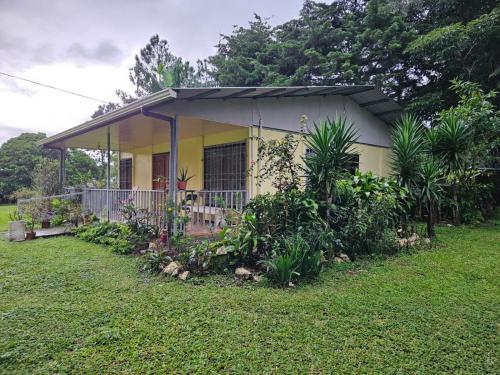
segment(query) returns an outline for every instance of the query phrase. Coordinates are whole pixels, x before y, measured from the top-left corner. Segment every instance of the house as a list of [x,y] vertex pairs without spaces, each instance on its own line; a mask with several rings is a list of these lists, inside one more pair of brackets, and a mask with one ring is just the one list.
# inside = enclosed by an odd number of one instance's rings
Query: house
[[[386,176],[389,172],[388,161],[390,142],[389,124],[399,116],[402,107],[371,85],[353,86],[247,87],[189,88],[167,89],[136,101],[119,109],[45,139],[39,143],[45,147],[60,150],[62,162],[66,148],[98,149],[119,152],[120,166],[119,189],[110,189],[108,180],[108,189],[91,192],[96,196],[88,198],[87,206],[93,207],[92,199],[96,200],[100,209],[105,204],[109,215],[114,202],[132,190],[137,194],[142,194],[142,204],[156,200],[155,196],[168,190],[169,197],[192,205],[191,211],[209,210],[222,198],[227,206],[238,207],[255,195],[272,190],[268,183],[257,184],[255,168],[250,168],[257,156],[257,137],[268,139],[281,137],[286,133],[300,131],[300,117],[306,115],[308,126],[338,114],[345,116],[358,128],[358,143],[354,151],[359,157],[359,169]],[[176,184],[167,181],[175,181],[179,168],[186,168],[193,176],[188,185],[188,192],[178,192]],[[61,183],[64,183],[64,163],[61,163]],[[301,155],[306,152],[303,146],[298,150]]]

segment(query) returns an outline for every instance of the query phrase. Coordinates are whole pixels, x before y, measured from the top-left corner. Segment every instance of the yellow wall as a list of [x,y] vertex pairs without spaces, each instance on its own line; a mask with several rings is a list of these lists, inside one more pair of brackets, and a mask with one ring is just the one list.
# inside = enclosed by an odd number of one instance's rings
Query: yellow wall
[[[360,164],[359,168],[361,172],[366,172],[370,171],[379,176],[388,176],[390,173],[389,163],[390,153],[390,149],[383,147],[360,144],[356,144],[352,152],[359,154],[359,158]],[[252,172],[250,172],[250,177],[249,190],[253,189],[254,195],[267,192],[272,192],[275,190],[272,186],[270,180],[258,181],[256,177],[258,168],[257,164]],[[287,133],[279,130],[263,129],[260,132],[263,139],[267,141],[273,139],[279,139],[284,137]],[[296,162],[301,162],[306,150],[305,146],[302,141],[299,145],[295,158]],[[258,145],[255,140],[251,145],[256,159]],[[249,129],[251,135],[258,136],[259,132],[258,128]]]
[[[256,127],[251,127],[210,134],[179,140],[178,155],[178,168],[188,168],[188,173],[195,176],[188,183],[188,189],[198,190],[203,189],[203,147],[245,141],[247,144],[248,172],[248,188],[250,196],[273,191],[270,180],[258,182],[256,177],[258,170],[257,158],[258,144],[256,137],[260,136],[265,140],[282,138],[286,132],[264,128],[260,130]],[[170,152],[170,145],[166,143],[142,148],[138,148],[133,151],[133,186],[142,189],[152,189],[152,153]],[[380,176],[387,176],[390,172],[388,164],[390,153],[388,148],[360,144],[356,144],[354,152],[360,154],[360,170],[364,172],[371,171]],[[296,154],[296,160],[300,161],[305,152],[305,146],[301,143]]]
[[[178,149],[178,168],[188,168],[188,175],[195,175],[188,183],[187,189],[199,190],[203,188],[203,147],[235,142],[246,141],[248,137],[248,128],[240,128],[242,129],[231,130],[221,133],[215,133],[189,138],[179,140]],[[142,148],[138,148],[133,151],[133,181],[132,185],[141,189],[152,189],[152,154],[170,151],[170,143],[162,143]]]

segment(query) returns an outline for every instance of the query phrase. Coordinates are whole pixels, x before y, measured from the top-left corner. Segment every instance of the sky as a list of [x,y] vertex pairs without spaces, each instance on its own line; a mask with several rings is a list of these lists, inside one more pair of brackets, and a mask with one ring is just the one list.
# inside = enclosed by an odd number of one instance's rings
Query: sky
[[[169,42],[171,52],[192,62],[213,55],[221,34],[230,34],[235,25],[246,26],[255,13],[268,18],[273,26],[298,16],[303,0],[105,0],[0,0],[0,72],[18,76],[50,85],[105,101],[116,101],[115,91],[120,88],[132,94],[133,88],[128,78],[128,69],[133,66],[134,56],[148,41],[152,35],[157,34]],[[51,135],[77,125],[87,120],[100,103],[0,75],[0,144],[9,138],[25,132],[42,132]]]

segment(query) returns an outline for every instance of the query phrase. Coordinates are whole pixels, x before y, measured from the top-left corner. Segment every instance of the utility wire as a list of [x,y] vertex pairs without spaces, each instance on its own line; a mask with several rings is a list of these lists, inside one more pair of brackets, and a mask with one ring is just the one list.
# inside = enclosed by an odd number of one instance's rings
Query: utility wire
[[109,103],[109,102],[91,97],[86,95],[81,94],[63,89],[31,80],[17,76],[2,72],[0,72],[0,75],[3,75],[8,77],[25,81],[34,84],[48,88],[60,91],[69,94],[81,97],[87,99],[103,103]]

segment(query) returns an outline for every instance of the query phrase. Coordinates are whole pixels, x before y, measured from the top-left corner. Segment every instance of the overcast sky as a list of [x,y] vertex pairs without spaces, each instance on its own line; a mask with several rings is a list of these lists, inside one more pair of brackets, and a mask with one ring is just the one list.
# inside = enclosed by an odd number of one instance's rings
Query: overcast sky
[[[176,55],[192,61],[213,55],[220,33],[229,34],[235,25],[247,25],[255,13],[268,18],[273,26],[298,16],[303,0],[129,0],[0,0],[0,72],[16,75],[107,101],[116,101],[115,90],[120,88],[131,93],[133,89],[128,79],[128,70],[133,64],[133,57],[148,41],[151,35],[158,33],[161,37],[169,41],[171,51]],[[53,134],[88,120],[99,103],[20,81],[0,75],[0,144],[7,139],[24,131],[37,131]]]

